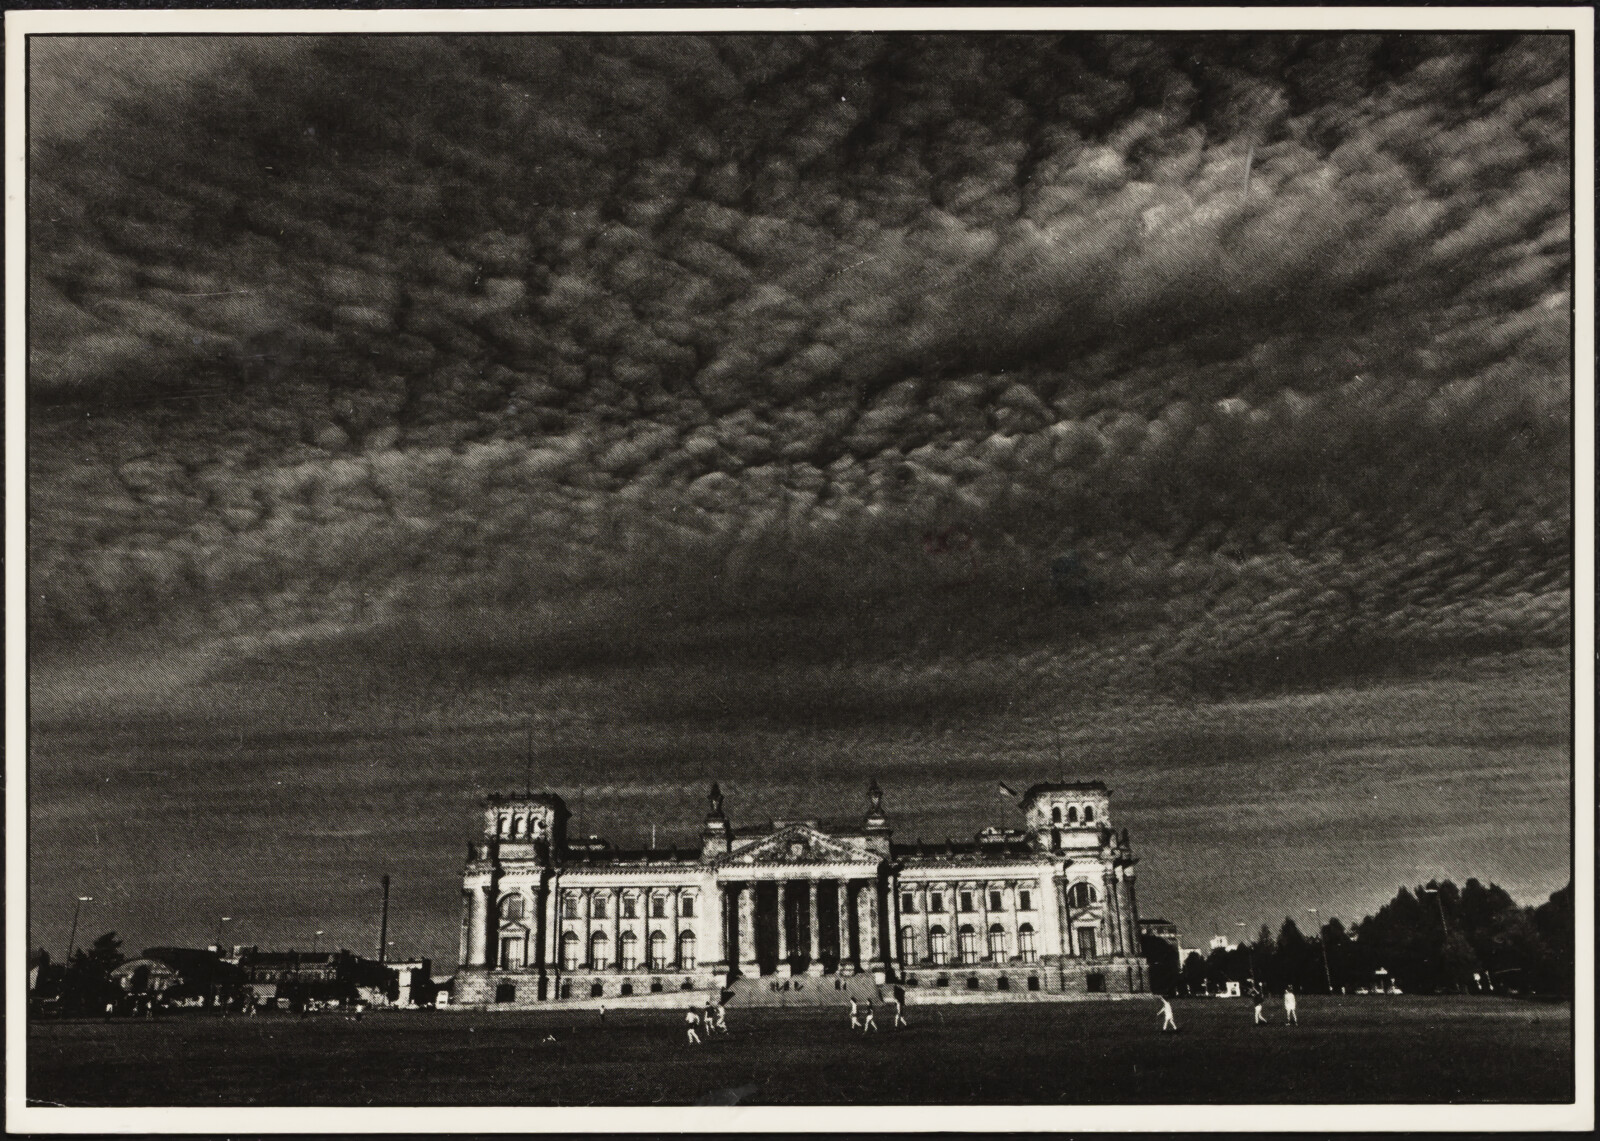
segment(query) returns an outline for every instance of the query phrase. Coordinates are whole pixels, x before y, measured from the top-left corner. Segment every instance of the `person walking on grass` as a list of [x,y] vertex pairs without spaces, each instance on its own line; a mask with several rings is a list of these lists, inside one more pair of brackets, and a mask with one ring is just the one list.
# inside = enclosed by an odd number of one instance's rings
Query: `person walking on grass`
[[1177,1031],[1178,1027],[1175,1021],[1169,997],[1160,995],[1160,1014],[1162,1021],[1161,1032]]
[[1297,997],[1291,986],[1285,986],[1283,1001],[1286,1025],[1293,1025],[1298,1026],[1297,1007]]
[[726,1007],[725,1003],[719,1003],[715,1008],[715,1025],[718,1033],[724,1036],[728,1035],[728,1028],[726,1022]]
[[1249,997],[1253,1006],[1254,1014],[1253,1025],[1266,1025],[1267,1021],[1264,1016],[1263,1009],[1265,998],[1264,992],[1260,986],[1252,981]]
[[877,1032],[877,1028],[874,1017],[874,1007],[869,1001],[862,1006],[863,1013],[861,1029],[864,1032],[868,1031]]
[[890,1028],[908,1027],[908,1023],[903,1015],[904,1001],[904,991],[897,985],[894,995],[890,1000],[890,1004],[893,1015]]
[[685,1017],[686,1025],[687,1043],[693,1045],[701,1044],[701,1040],[697,1030],[700,1019],[699,1013],[691,1006],[687,1011]]
[[851,996],[849,1000],[850,1026],[852,1030],[857,1030],[862,1029],[860,1011],[860,1005],[855,997]]

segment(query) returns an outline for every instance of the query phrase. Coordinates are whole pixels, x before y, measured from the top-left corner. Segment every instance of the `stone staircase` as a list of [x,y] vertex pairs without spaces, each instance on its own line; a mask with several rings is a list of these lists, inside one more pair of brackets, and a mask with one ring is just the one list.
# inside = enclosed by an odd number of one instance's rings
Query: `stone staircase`
[[802,976],[786,979],[770,976],[738,978],[731,985],[733,996],[729,1001],[729,1007],[770,1006],[847,1007],[852,996],[859,1002],[877,1004],[885,1001],[885,989],[876,984],[869,973],[849,976],[830,975],[818,976]]

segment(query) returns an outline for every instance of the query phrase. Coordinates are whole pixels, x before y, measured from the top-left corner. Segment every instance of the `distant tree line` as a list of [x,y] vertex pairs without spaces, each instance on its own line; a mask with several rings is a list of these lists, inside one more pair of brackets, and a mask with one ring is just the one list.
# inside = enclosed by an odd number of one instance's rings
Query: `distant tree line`
[[1181,965],[1170,942],[1146,939],[1152,989],[1162,993],[1208,994],[1223,990],[1228,982],[1256,981],[1271,991],[1293,986],[1299,992],[1347,992],[1389,984],[1409,993],[1472,993],[1572,995],[1575,977],[1573,901],[1570,883],[1533,908],[1518,905],[1503,888],[1471,878],[1460,888],[1448,880],[1399,890],[1393,899],[1349,928],[1335,917],[1309,935],[1289,916],[1275,933],[1264,924],[1254,940],[1230,949],[1188,952]]

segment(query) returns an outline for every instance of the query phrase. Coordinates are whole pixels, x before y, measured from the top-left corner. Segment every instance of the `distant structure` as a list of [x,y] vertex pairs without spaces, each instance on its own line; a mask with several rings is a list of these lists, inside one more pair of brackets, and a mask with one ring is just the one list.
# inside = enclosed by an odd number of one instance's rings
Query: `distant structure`
[[256,948],[243,948],[237,962],[244,975],[244,989],[251,1003],[298,1005],[309,1001],[332,1002],[364,1001],[382,1003],[395,1001],[399,998],[397,973],[382,963],[358,956],[346,950],[329,952],[263,951]]
[[1127,832],[1112,829],[1107,789],[1101,782],[1036,784],[1020,797],[1024,829],[985,828],[969,842],[894,843],[882,792],[873,781],[863,817],[843,825],[791,819],[736,829],[725,813],[721,789],[712,784],[698,849],[619,849],[596,837],[569,839],[567,806],[551,793],[489,796],[484,806],[482,837],[467,846],[455,1005],[517,1006],[662,994],[710,990],[745,982],[866,975],[876,982],[980,992],[1084,995],[1143,992],[1148,986],[1139,938],[1134,865]]

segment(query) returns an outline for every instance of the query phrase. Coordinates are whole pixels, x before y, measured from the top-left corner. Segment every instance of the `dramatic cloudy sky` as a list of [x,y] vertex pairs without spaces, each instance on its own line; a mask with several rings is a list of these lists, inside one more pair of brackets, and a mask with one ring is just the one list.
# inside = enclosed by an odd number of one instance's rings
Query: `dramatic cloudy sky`
[[373,944],[381,873],[394,873],[397,950],[454,959],[458,867],[482,791],[519,784],[530,729],[535,783],[567,794],[584,828],[623,842],[689,840],[715,778],[738,819],[856,815],[876,774],[901,837],[937,839],[1012,819],[995,782],[1101,777],[1142,854],[1141,903],[1198,938],[1308,909],[1359,917],[1404,883],[1477,874],[1533,901],[1567,881],[1571,481],[1569,47],[1562,37],[1110,37],[1054,36],[34,40],[29,413],[32,938],[60,951],[76,892],[96,895],[86,927],[144,942],[209,940],[222,914],[245,942]]

